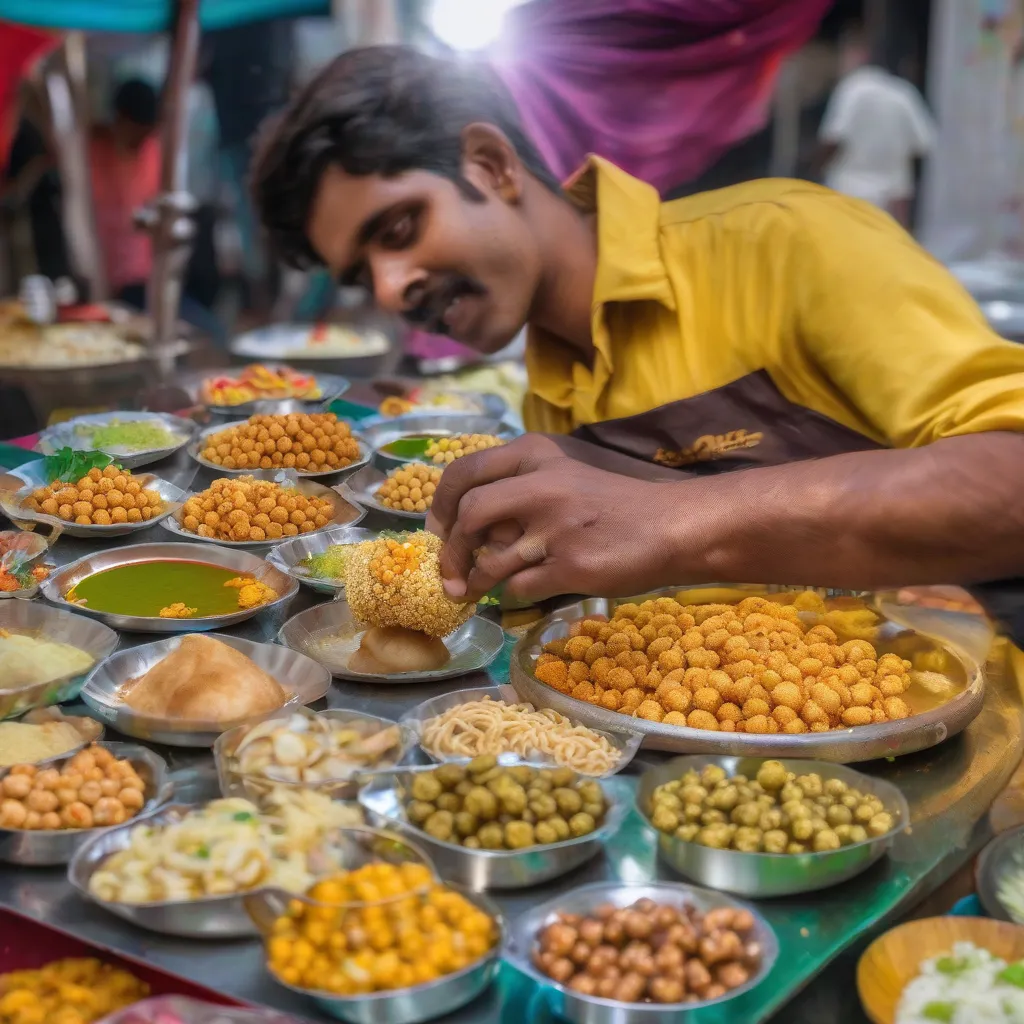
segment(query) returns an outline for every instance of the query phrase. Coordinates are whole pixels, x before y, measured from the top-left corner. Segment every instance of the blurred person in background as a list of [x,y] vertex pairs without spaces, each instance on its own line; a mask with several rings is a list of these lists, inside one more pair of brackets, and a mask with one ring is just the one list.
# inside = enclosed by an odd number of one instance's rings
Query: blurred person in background
[[820,148],[817,164],[825,169],[824,183],[839,192],[868,201],[890,213],[904,227],[910,228],[915,186],[915,161],[923,159],[935,144],[935,124],[920,94],[913,84],[871,61],[870,49],[863,31],[858,25],[847,28],[839,47],[841,77],[829,101],[819,130]]
[[135,226],[135,212],[159,193],[161,152],[157,131],[159,104],[157,92],[150,84],[140,79],[130,79],[117,87],[113,100],[113,119],[109,124],[96,126],[91,133],[89,144],[90,173],[97,231],[106,266],[107,279],[112,295],[128,305],[144,310],[147,284],[153,268],[151,235]]

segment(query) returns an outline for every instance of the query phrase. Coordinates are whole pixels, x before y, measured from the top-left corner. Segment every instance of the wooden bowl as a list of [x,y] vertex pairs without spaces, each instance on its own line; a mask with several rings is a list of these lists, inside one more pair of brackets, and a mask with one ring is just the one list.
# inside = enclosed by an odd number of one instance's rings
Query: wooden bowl
[[946,916],[914,920],[892,929],[873,942],[860,958],[857,971],[857,988],[865,1013],[876,1024],[893,1024],[902,991],[918,974],[920,966],[925,960],[950,952],[956,942],[970,942],[1009,962],[1024,958],[1024,927],[986,918]]

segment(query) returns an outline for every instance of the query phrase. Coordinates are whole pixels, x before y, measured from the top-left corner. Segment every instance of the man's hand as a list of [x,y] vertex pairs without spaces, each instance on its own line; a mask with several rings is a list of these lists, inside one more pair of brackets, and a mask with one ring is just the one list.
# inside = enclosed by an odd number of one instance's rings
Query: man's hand
[[427,526],[446,540],[440,563],[447,591],[455,599],[477,599],[504,580],[511,596],[535,601],[565,592],[624,597],[649,587],[670,564],[665,547],[672,528],[665,485],[637,481],[599,470],[565,457],[554,440],[529,434],[509,444],[458,460],[447,467],[434,498]]

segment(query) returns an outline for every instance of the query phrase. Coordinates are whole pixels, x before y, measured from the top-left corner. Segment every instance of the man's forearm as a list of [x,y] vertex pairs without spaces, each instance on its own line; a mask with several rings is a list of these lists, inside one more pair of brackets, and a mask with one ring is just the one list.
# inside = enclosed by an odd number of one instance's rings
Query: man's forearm
[[666,485],[665,498],[678,508],[678,528],[670,539],[673,553],[671,571],[676,582],[708,580],[787,583],[860,589],[873,589],[910,584],[979,582],[1024,574],[1024,434],[994,433],[948,439],[920,449],[865,452]]

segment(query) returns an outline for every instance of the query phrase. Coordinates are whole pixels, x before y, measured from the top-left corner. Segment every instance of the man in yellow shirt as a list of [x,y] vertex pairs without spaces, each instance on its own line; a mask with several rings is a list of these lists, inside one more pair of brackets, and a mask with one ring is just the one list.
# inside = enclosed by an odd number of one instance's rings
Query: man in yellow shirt
[[485,352],[496,352],[529,324],[527,427],[540,432],[449,466],[434,501],[430,526],[447,538],[443,566],[451,594],[477,596],[504,579],[512,593],[532,599],[567,592],[620,595],[691,581],[760,581],[869,589],[914,583],[976,583],[1024,574],[1024,349],[995,336],[964,289],[885,214],[867,204],[801,181],[759,181],[663,204],[650,187],[595,157],[562,192],[520,128],[511,100],[494,80],[471,65],[444,62],[401,47],[346,52],[313,81],[263,138],[254,174],[258,207],[283,256],[297,264],[324,263],[340,277],[371,289],[379,305]]

